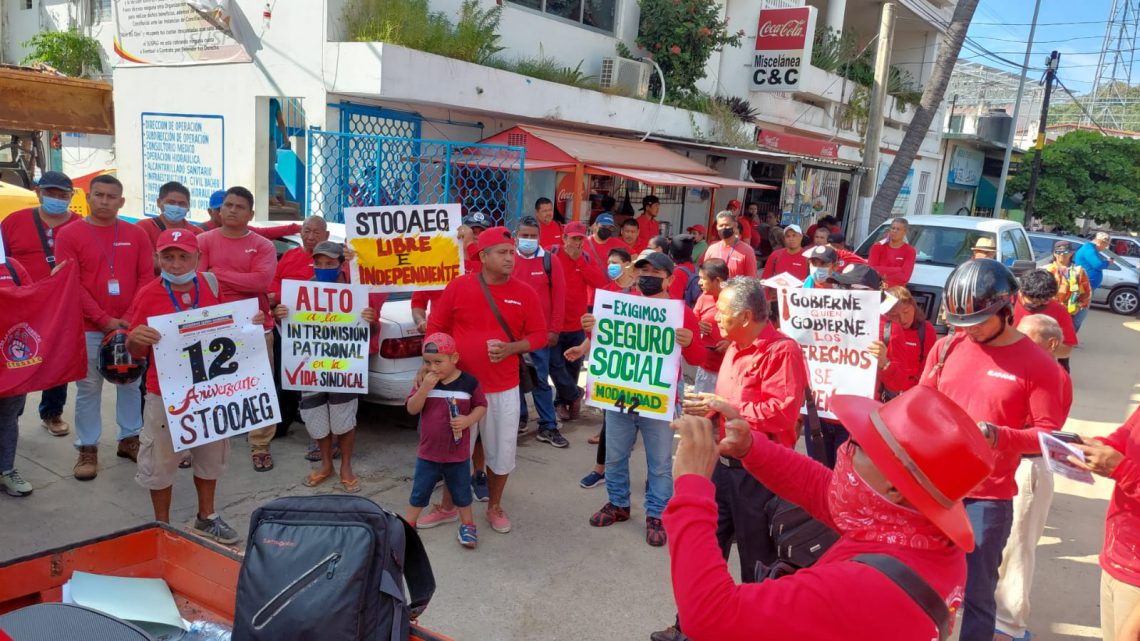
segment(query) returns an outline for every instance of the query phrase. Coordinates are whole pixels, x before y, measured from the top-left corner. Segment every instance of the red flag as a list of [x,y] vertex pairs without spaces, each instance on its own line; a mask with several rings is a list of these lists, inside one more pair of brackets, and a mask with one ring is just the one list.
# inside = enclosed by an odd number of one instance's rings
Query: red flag
[[84,378],[87,373],[87,353],[82,315],[79,310],[80,286],[75,264],[71,261],[63,263],[55,274],[44,280],[24,286],[0,288],[0,397],[17,395],[51,388]]

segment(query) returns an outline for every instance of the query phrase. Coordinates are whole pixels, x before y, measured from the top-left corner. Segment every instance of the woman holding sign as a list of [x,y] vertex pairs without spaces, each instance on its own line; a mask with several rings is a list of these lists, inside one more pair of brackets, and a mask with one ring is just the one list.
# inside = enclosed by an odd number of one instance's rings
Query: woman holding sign
[[933,325],[929,322],[909,291],[903,285],[887,288],[886,293],[897,301],[883,318],[881,333],[882,339],[871,344],[869,350],[878,362],[881,400],[886,401],[915,386],[919,383],[925,361],[937,338]]

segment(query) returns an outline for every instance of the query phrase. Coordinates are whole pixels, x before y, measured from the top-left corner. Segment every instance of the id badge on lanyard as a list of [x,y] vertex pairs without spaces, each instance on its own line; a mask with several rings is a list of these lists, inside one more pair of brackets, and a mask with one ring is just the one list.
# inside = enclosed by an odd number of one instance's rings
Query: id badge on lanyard
[[119,296],[121,293],[120,282],[116,278],[112,278],[107,281],[108,294],[111,296]]

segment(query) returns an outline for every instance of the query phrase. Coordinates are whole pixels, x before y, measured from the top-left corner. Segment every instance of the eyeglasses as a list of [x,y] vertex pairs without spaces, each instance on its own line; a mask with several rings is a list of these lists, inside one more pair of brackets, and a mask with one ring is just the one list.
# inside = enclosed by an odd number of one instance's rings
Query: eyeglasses
[[1055,250],[1053,255],[1067,255],[1072,254],[1072,250]]

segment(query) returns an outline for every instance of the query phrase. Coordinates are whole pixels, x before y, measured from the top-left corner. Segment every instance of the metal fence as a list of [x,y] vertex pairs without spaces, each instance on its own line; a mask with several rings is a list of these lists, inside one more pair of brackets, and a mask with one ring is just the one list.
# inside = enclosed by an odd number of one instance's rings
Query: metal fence
[[479,211],[491,216],[498,224],[511,225],[523,214],[523,176],[525,149],[517,147],[350,133],[326,132],[313,128],[308,132],[306,215],[320,214],[331,222],[343,222],[343,209],[349,207],[406,204],[456,203],[462,204],[465,213]]

